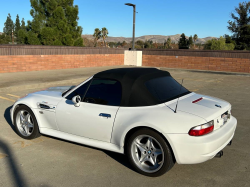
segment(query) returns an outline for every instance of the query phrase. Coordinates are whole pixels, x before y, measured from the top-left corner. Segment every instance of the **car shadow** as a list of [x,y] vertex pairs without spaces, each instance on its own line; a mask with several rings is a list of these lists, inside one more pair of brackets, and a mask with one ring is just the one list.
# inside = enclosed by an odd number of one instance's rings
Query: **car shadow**
[[128,160],[126,155],[113,152],[107,151],[103,151],[104,153],[119,163],[133,171],[134,171],[134,170],[130,164]]
[[103,152],[111,158],[113,159],[122,165],[128,168],[133,171],[135,171],[132,167],[128,161],[128,160],[125,154],[122,154],[118,153],[105,150],[99,148],[93,147],[86,145],[70,141],[62,139],[59,138],[46,135],[44,135],[42,136],[48,137],[52,139],[53,139],[69,143],[80,146],[96,150],[101,151]]
[[10,115],[10,109],[13,107],[11,106],[7,108],[4,113],[4,117],[6,121],[15,133],[16,133],[14,126],[12,123]]
[[[130,164],[129,163],[126,156],[123,154],[113,152],[89,146],[77,143],[65,140],[56,137],[46,136],[48,135],[44,135],[42,136],[53,138],[51,139],[56,139],[62,141],[85,147],[97,150],[102,151],[111,158],[118,162],[119,163],[130,169],[134,171]],[[10,115],[10,109],[13,107],[11,106],[7,108],[4,113],[4,117],[6,121],[15,133],[17,134],[15,130],[14,125],[12,123]]]

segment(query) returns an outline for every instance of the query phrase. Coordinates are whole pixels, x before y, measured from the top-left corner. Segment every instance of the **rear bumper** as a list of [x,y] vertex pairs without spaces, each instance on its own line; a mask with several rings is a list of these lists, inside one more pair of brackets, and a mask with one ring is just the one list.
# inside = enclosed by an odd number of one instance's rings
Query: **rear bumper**
[[237,124],[237,119],[232,116],[228,122],[225,125],[209,134],[202,136],[198,137],[194,137],[187,134],[164,134],[168,140],[173,150],[177,163],[182,164],[192,164],[201,163],[213,158],[217,153],[221,150],[232,140]]

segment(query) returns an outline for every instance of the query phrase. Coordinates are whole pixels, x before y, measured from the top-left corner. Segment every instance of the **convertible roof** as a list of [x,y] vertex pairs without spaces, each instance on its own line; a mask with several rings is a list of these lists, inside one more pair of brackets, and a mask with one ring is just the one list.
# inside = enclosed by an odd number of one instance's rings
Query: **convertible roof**
[[94,78],[99,78],[112,79],[116,80],[120,82],[122,86],[122,95],[121,106],[125,106],[129,107],[136,106],[147,106],[159,104],[159,101],[154,98],[150,92],[148,90],[145,85],[145,82],[149,80],[161,77],[170,76],[171,76],[169,72],[160,70],[155,68],[121,68],[117,69],[112,69],[100,72],[94,75]]

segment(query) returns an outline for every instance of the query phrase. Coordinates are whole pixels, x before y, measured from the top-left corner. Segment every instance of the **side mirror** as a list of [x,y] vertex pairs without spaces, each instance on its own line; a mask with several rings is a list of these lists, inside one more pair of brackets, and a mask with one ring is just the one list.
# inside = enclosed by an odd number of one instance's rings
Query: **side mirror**
[[73,102],[75,107],[79,107],[80,106],[81,98],[78,94],[76,97],[75,95],[72,99],[72,103]]

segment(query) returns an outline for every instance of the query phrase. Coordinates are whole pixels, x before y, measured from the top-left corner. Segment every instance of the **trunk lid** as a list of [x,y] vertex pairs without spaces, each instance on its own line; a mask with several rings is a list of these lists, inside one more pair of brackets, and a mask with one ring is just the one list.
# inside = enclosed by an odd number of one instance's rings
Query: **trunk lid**
[[[231,107],[230,103],[220,99],[204,95],[196,94],[197,93],[192,93],[190,94],[189,94],[179,98],[179,100],[177,108],[177,114],[179,110],[180,111],[192,114],[201,117],[207,121],[208,122],[212,120],[214,120],[214,128],[215,130],[219,128],[220,126],[224,125],[225,115],[223,114],[230,114],[231,112]],[[174,110],[175,110],[177,99],[173,100],[173,101],[165,103],[168,107]]]

